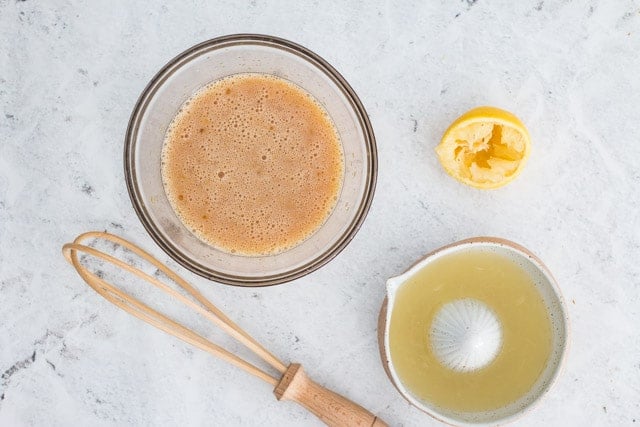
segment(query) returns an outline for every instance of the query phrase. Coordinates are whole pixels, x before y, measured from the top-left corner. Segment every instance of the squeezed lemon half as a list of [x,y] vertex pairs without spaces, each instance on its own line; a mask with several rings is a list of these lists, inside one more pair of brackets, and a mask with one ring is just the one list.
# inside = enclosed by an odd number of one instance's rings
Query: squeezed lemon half
[[494,107],[485,106],[472,109],[461,116],[451,124],[444,134],[440,143],[436,148],[436,152],[443,167],[450,175],[461,182],[477,188],[486,189],[501,187],[514,179],[522,170],[529,156],[530,150],[530,136],[524,124],[514,115],[506,111]]

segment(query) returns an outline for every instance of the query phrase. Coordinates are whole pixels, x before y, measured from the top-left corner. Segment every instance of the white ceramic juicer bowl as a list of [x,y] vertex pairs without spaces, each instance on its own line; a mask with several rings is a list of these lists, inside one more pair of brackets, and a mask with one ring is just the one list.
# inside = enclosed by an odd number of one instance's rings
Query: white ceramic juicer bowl
[[[564,303],[558,285],[544,264],[528,250],[512,242],[500,238],[480,237],[461,241],[439,249],[427,255],[402,274],[387,281],[387,296],[380,312],[378,334],[380,349],[384,367],[393,384],[410,403],[435,418],[448,424],[466,426],[491,426],[500,425],[513,420],[527,410],[547,392],[559,373],[567,346],[568,320]],[[492,411],[476,412],[457,412],[441,408],[417,398],[402,383],[395,370],[390,352],[389,333],[396,292],[410,278],[430,263],[444,256],[479,249],[494,251],[516,262],[531,276],[547,308],[552,328],[551,354],[543,371],[534,385],[527,393],[508,405]],[[444,305],[435,316],[431,326],[432,348],[442,363],[452,369],[462,371],[480,368],[491,362],[500,348],[501,334],[499,322],[489,308],[480,302],[472,299],[460,299]]]

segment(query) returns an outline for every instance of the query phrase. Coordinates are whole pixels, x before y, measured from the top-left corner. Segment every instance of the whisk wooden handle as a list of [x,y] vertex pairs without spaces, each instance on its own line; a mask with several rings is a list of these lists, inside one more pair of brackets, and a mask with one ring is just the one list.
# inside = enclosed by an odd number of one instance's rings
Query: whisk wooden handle
[[282,378],[275,388],[274,393],[278,400],[289,400],[300,404],[315,415],[326,424],[331,427],[355,426],[364,427],[386,427],[387,424],[359,405],[309,379],[300,364],[291,364],[285,372]]

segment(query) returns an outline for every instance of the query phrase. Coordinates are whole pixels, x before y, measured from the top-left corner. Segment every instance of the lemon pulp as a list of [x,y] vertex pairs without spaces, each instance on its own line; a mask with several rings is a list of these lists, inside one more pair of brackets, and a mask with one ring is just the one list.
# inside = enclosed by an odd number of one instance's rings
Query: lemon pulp
[[530,149],[530,139],[528,131],[522,122],[515,116],[507,111],[492,107],[484,107],[473,108],[453,122],[444,134],[440,143],[436,148],[436,152],[443,167],[452,176],[458,180],[473,187],[486,189],[500,187],[514,179],[521,171],[529,155]]

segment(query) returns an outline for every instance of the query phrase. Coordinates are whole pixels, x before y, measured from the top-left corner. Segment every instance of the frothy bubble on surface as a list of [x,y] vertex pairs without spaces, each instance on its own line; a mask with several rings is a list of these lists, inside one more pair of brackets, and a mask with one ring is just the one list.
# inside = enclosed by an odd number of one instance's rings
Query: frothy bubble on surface
[[162,177],[168,198],[181,221],[203,241],[228,252],[255,255],[275,254],[301,243],[324,223],[336,204],[341,186],[344,169],[342,148],[337,131],[323,107],[302,89],[280,78],[258,74],[239,74],[216,81],[201,89],[184,104],[167,131],[162,154]]

